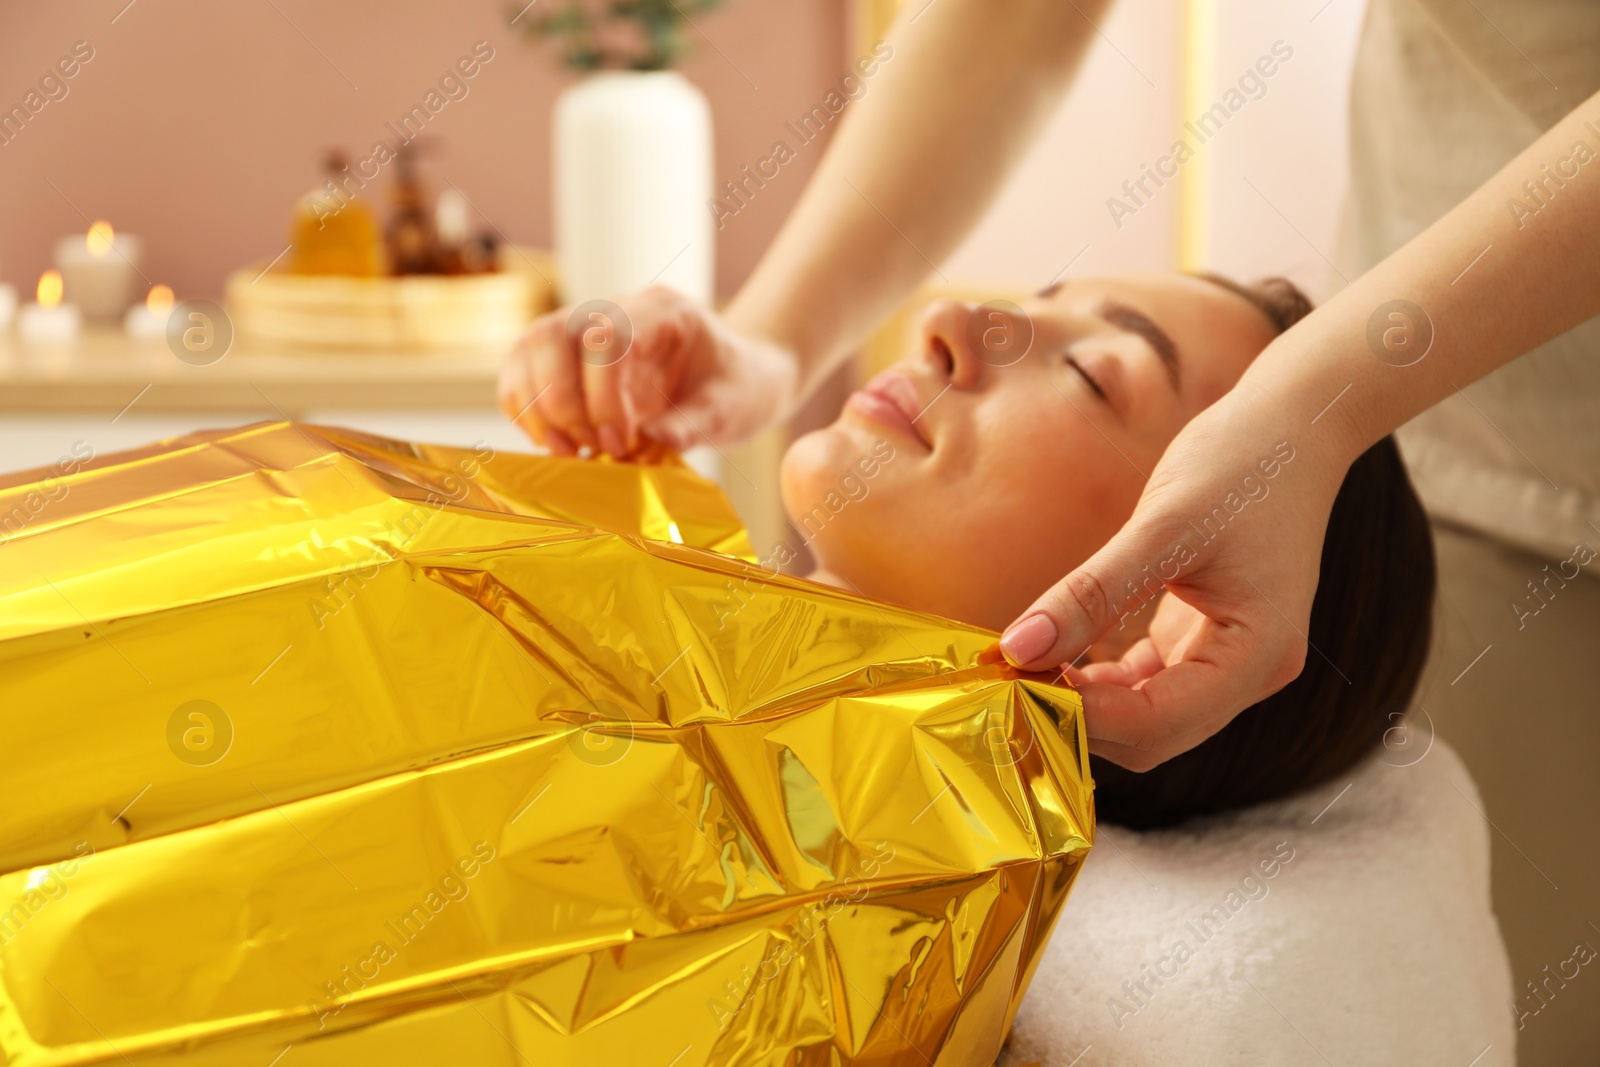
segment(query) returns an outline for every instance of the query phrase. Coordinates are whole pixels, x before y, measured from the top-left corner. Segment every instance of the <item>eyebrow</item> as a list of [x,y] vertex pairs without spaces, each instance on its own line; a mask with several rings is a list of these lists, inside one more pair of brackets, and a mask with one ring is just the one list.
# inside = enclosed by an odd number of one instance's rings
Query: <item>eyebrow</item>
[[1174,390],[1181,391],[1180,360],[1176,346],[1170,336],[1154,320],[1138,309],[1114,300],[1108,299],[1101,302],[1097,310],[1099,316],[1114,325],[1139,335],[1146,340],[1161,361]]

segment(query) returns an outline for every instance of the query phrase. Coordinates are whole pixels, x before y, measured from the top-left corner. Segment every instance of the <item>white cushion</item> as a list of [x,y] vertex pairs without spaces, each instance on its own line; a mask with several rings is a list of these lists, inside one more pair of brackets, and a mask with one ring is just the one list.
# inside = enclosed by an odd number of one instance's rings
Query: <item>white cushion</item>
[[1421,759],[1382,748],[1348,775],[1293,798],[1166,831],[1138,833],[1104,825],[1046,949],[999,1064],[1098,1067],[1121,1064],[1450,1064],[1488,1067],[1515,1063],[1509,960],[1490,906],[1488,829],[1476,789],[1457,755],[1436,738]]

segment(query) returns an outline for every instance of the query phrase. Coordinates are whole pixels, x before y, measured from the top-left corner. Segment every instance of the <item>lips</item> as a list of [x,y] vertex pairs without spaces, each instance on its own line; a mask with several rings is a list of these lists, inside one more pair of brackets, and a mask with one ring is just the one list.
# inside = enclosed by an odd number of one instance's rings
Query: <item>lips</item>
[[887,370],[876,375],[860,390],[850,395],[845,406],[856,413],[914,440],[931,450],[933,444],[917,423],[923,411],[923,406],[915,386],[902,372]]

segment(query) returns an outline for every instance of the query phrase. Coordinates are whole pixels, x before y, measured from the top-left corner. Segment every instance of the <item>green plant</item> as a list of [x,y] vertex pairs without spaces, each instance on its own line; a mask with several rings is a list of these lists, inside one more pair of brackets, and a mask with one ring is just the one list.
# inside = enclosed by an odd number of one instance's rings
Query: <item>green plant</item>
[[[587,0],[567,0],[565,5],[530,18],[527,7],[513,8],[511,23],[529,38],[560,40],[564,64],[576,70],[619,69],[649,71],[669,69],[686,52],[685,28],[692,16],[719,8],[724,0],[609,0],[600,4]],[[556,0],[542,0],[553,5]]]

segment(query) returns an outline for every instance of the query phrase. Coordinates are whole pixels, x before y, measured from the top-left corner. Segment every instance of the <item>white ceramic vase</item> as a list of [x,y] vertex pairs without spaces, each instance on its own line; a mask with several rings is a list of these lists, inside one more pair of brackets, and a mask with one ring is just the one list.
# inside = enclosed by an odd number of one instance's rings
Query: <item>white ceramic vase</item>
[[677,72],[604,71],[590,75],[563,92],[555,105],[553,123],[554,225],[564,298],[568,304],[609,297],[659,281],[709,305],[714,295],[714,233],[707,203],[713,197],[711,112],[705,96]]

